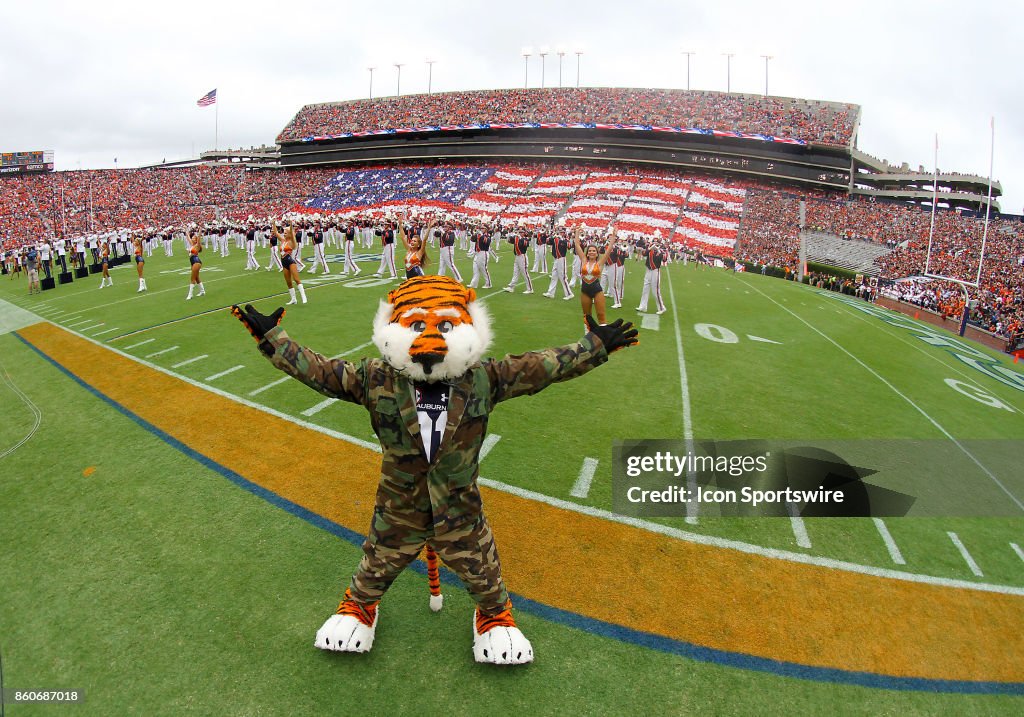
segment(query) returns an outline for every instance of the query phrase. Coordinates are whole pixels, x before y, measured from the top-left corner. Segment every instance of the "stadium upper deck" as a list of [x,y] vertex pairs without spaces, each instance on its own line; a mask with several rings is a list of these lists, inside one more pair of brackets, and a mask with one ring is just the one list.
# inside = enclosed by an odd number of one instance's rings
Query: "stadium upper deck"
[[278,136],[278,143],[305,142],[349,136],[367,132],[413,128],[431,128],[437,131],[468,124],[514,124],[518,123],[624,125],[636,128],[727,132],[849,148],[853,145],[861,111],[858,105],[799,99],[703,91],[621,88],[548,88],[469,91],[392,97],[304,106]]
[[[758,181],[780,182],[808,190],[835,190],[872,197],[923,204],[932,202],[932,175],[876,159],[856,148],[861,116],[860,105],[805,99],[718,92],[628,88],[536,88],[471,91],[384,97],[304,106],[278,135],[281,165],[292,167],[323,167],[362,163],[421,161],[562,161],[615,164],[715,173]],[[988,203],[986,177],[944,172],[939,178],[939,207],[980,209]],[[992,205],[997,210],[1001,187],[994,183]]]

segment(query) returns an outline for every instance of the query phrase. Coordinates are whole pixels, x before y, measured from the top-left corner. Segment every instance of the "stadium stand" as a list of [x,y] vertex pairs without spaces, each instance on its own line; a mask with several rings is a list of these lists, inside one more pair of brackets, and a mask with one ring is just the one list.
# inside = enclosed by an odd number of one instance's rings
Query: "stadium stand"
[[811,230],[802,232],[807,261],[823,264],[870,276],[878,276],[879,270],[876,261],[888,253],[890,249],[881,244],[861,239],[852,240],[840,238],[834,234]]
[[[793,194],[783,188],[703,174],[609,166],[558,164],[433,164],[428,166],[388,164],[349,169],[257,170],[234,166],[65,172],[0,179],[0,235],[5,251],[47,236],[74,236],[116,229],[148,229],[219,219],[241,221],[293,211],[368,215],[403,206],[497,220],[500,224],[542,224],[564,217],[568,224],[599,231],[613,221],[624,235],[660,236],[712,256],[740,259],[758,267],[774,267],[790,278],[800,273],[800,203],[806,208],[804,239],[807,259],[891,280],[923,273],[932,213],[915,206],[839,196],[828,192]],[[981,288],[972,292],[971,322],[1002,337],[1020,337],[1024,328],[1024,224],[1016,217],[995,216],[989,223]],[[937,211],[930,271],[973,281],[977,273],[985,218],[967,212]],[[953,283],[932,281],[887,285],[886,294],[953,317],[963,308],[962,291]]]
[[686,128],[747,133],[828,145],[850,146],[860,112],[857,105],[788,98],[701,91],[613,88],[551,88],[492,90],[413,95],[304,106],[277,137],[279,143],[317,140],[373,131],[424,128],[439,130],[470,124],[555,123],[625,125],[641,128]]

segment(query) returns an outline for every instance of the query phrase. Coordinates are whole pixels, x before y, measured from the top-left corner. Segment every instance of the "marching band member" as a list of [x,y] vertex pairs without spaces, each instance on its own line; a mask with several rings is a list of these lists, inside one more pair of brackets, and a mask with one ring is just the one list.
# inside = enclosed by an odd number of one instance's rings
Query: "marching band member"
[[[553,262],[550,275],[551,279],[548,290],[543,294],[548,298],[554,298],[558,287],[561,286],[563,290],[563,300],[570,300],[575,296],[570,287],[566,278],[566,255],[572,245],[567,237],[563,233],[559,232],[551,236],[551,247]],[[579,233],[581,226],[577,225],[574,234],[573,243]]]
[[514,255],[513,274],[509,284],[503,290],[512,294],[521,274],[524,279],[527,287],[523,294],[533,294],[532,282],[527,265],[527,254],[530,244],[530,239],[521,226],[519,231],[509,235],[509,242],[513,247]]

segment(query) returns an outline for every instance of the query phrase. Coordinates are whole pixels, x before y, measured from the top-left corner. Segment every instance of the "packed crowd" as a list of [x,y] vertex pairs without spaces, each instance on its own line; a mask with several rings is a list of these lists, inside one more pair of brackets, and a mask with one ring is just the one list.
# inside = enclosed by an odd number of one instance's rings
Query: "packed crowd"
[[[974,291],[979,302],[969,310],[969,320],[985,329],[1002,336],[1019,335],[1024,327],[1024,224],[1016,217],[995,216],[990,219],[986,235],[984,218],[966,212],[936,210],[933,230],[931,209],[895,203],[885,203],[859,198],[843,201],[807,201],[807,226],[848,238],[878,242],[894,250],[877,260],[882,279],[899,279],[928,272],[973,283],[978,279],[979,263],[983,261],[980,288]],[[948,316],[961,316],[964,306],[963,291],[954,283],[946,281],[897,283],[886,290],[889,295]],[[928,256],[929,236],[932,246],[930,260]],[[984,259],[980,252],[984,238]]]
[[[466,164],[374,167],[351,170],[248,170],[238,167],[196,167],[181,169],[65,172],[0,180],[0,240],[5,251],[47,238],[74,240],[109,232],[140,232],[150,238],[190,223],[243,222],[249,217],[279,216],[289,211],[379,215],[403,205],[419,211],[445,211],[464,219],[497,219],[508,227],[524,221],[537,227],[555,219],[561,210],[571,226],[579,222],[591,228],[619,220],[631,240],[659,235],[711,255],[727,256],[734,251],[721,242],[735,241],[734,257],[759,267],[776,267],[790,277],[799,271],[799,203],[805,199],[807,227],[846,237],[880,242],[894,249],[878,261],[883,280],[923,274],[932,214],[917,207],[858,199],[842,200],[824,193],[797,195],[751,182],[684,174],[677,171],[622,168],[616,171],[566,165]],[[971,321],[1005,337],[1021,334],[1024,323],[1024,224],[1014,218],[994,217],[989,224],[980,290],[972,291]],[[973,282],[977,275],[984,220],[964,213],[937,211],[929,271]],[[917,304],[953,316],[963,309],[962,291],[948,281],[928,284],[899,284],[891,291]]]
[[277,170],[248,170],[236,167],[197,166],[189,168],[76,171],[24,176],[0,181],[0,241],[5,249],[42,236],[70,236],[118,228],[139,229],[223,218],[243,219],[249,215],[264,215],[286,211],[320,189],[337,172],[332,170],[281,171]]
[[748,192],[741,227],[741,237],[736,249],[736,258],[761,267],[776,267],[783,270],[788,276],[799,271],[799,246],[800,218],[799,214],[800,198],[775,191],[762,189]]
[[743,132],[831,145],[849,146],[860,109],[856,105],[787,98],[700,91],[610,88],[552,88],[471,91],[389,97],[339,103],[308,105],[302,108],[277,137],[279,143],[360,131],[487,123],[586,123],[688,128]]

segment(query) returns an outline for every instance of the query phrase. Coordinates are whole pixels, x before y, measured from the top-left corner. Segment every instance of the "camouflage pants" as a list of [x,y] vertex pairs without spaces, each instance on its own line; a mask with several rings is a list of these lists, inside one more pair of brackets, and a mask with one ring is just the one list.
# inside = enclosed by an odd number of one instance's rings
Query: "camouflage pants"
[[481,515],[477,521],[437,536],[431,527],[421,528],[403,523],[401,517],[416,518],[420,516],[391,516],[377,512],[370,533],[363,545],[364,556],[351,582],[351,596],[359,602],[369,603],[380,599],[400,573],[417,557],[428,542],[435,550],[443,563],[459,577],[484,615],[495,615],[505,608],[508,597],[501,575],[500,564],[492,532],[485,517]]

